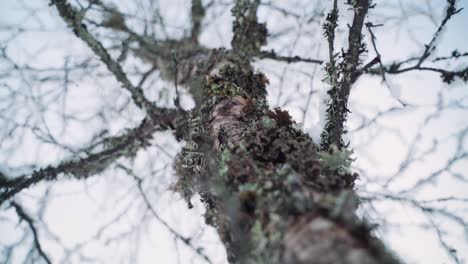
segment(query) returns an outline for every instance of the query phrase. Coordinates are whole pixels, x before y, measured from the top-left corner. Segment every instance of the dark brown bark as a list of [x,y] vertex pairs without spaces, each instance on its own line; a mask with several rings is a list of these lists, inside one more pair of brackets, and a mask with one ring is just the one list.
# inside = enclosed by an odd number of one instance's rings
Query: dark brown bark
[[398,263],[397,259],[385,250],[380,241],[373,237],[370,226],[355,216],[355,210],[358,204],[356,195],[352,188],[357,175],[331,168],[321,160],[318,147],[308,136],[296,128],[288,113],[279,109],[269,110],[265,100],[267,79],[263,74],[233,64],[224,67],[218,75],[206,76],[201,86],[204,98],[191,113],[192,117],[185,134],[188,144],[179,157],[176,166],[179,178],[176,188],[188,198],[195,192],[200,193],[207,208],[205,216],[207,223],[215,227],[226,247],[230,263]]

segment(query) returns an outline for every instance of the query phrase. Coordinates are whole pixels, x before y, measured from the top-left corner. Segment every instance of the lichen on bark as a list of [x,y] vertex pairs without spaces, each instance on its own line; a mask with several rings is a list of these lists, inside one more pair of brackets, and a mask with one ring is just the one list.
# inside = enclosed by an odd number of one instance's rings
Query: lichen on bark
[[[206,222],[216,228],[227,249],[229,261],[233,263],[333,263],[332,254],[341,261],[335,263],[380,263],[383,253],[371,245],[377,241],[371,234],[371,228],[355,216],[356,203],[346,203],[354,192],[352,188],[357,175],[331,167],[323,162],[319,154],[319,147],[304,133],[294,127],[294,122],[287,112],[279,109],[268,110],[265,87],[268,82],[264,75],[232,64],[222,68],[218,74],[205,77],[202,87],[204,99],[191,111],[192,121],[185,138],[188,144],[179,156],[176,168],[179,178],[177,185],[189,202],[192,193],[199,192],[207,208],[205,216]],[[305,252],[321,252],[321,257],[311,255]],[[340,247],[340,255],[336,254],[336,247]]]
[[235,5],[232,10],[232,13],[234,17],[233,30],[234,35],[231,44],[234,51],[243,55],[251,55],[260,53],[260,48],[266,44],[267,34],[266,24],[257,22],[257,9],[260,3],[260,0],[237,0]]

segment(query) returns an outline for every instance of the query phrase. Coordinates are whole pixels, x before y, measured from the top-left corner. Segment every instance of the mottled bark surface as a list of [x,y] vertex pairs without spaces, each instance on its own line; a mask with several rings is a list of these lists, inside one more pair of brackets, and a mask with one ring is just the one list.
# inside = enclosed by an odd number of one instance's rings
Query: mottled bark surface
[[[356,1],[355,15],[349,38],[349,50],[341,67],[345,69],[338,85],[335,71],[328,71],[332,80],[331,99],[340,101],[331,104],[328,123],[325,152],[297,127],[287,112],[280,109],[269,109],[266,99],[267,78],[263,74],[254,72],[250,64],[253,57],[278,57],[273,53],[263,52],[259,49],[266,44],[267,31],[265,25],[257,21],[257,11],[260,1],[238,0],[232,11],[234,17],[232,50],[206,49],[197,42],[204,11],[200,1],[193,1],[191,37],[178,40],[156,41],[137,36],[120,19],[107,26],[127,33],[137,41],[138,45],[134,50],[135,55],[152,63],[154,68],[159,70],[162,78],[188,87],[197,105],[189,113],[179,109],[178,97],[175,104],[178,109],[170,115],[162,115],[162,111],[144,97],[141,87],[132,85],[120,66],[88,31],[72,6],[63,0],[55,0],[58,11],[77,36],[86,42],[132,96],[133,101],[151,117],[142,124],[143,131],[151,134],[160,127],[176,129],[178,138],[187,142],[175,165],[179,178],[175,188],[184,196],[191,208],[190,197],[199,192],[206,207],[205,221],[216,228],[227,250],[229,263],[289,263],[294,264],[323,263],[394,263],[398,262],[371,233],[371,227],[354,214],[359,203],[353,188],[357,175],[349,172],[349,161],[341,140],[346,113],[346,103],[350,88],[357,77],[355,73],[360,64],[359,56],[362,52],[361,31],[368,6],[368,0]],[[327,69],[335,68],[334,63],[330,63]],[[114,161],[118,154],[107,160]],[[116,11],[116,18],[122,16]],[[340,96],[333,96],[338,90]],[[330,126],[337,123],[339,127]]]
[[176,188],[189,199],[194,192],[200,193],[207,210],[205,216],[206,222],[216,228],[227,249],[230,263],[394,263],[398,261],[371,235],[371,227],[355,216],[358,200],[352,188],[357,175],[330,167],[322,161],[318,146],[305,134],[296,128],[288,113],[279,109],[269,110],[265,97],[268,81],[262,73],[253,73],[251,69],[233,64],[225,67],[217,74],[205,77],[202,83],[203,99],[190,114],[192,118],[185,134],[187,145],[177,161],[176,168],[180,177]]
[[[330,1],[331,9],[322,24],[323,7],[296,13],[271,4],[284,1],[237,0],[220,4],[223,8],[232,4],[232,37],[230,47],[209,48],[204,36],[213,33],[206,20],[218,16],[218,1],[191,0],[189,28],[170,25],[168,32],[163,18],[152,0],[150,10],[139,10],[135,15],[101,0],[83,1],[51,0],[50,4],[77,38],[84,42],[125,91],[128,102],[122,105],[113,101],[114,95],[104,100],[110,109],[96,110],[95,117],[84,119],[65,110],[69,86],[82,78],[76,71],[101,77],[101,73],[91,57],[77,60],[66,57],[63,66],[43,68],[16,62],[10,58],[8,43],[2,47],[0,57],[7,65],[3,78],[16,79],[8,71],[20,73],[20,81],[31,79],[39,83],[38,93],[29,94],[6,85],[7,110],[19,102],[36,101],[40,113],[33,107],[21,107],[0,117],[6,122],[7,137],[15,140],[19,130],[33,132],[39,142],[50,144],[72,155],[60,162],[41,167],[41,162],[21,174],[0,171],[0,205],[9,204],[14,210],[19,220],[26,222],[34,237],[33,244],[39,258],[48,263],[52,262],[40,242],[40,228],[48,234],[50,229],[40,227],[46,202],[37,214],[41,222],[36,222],[17,195],[36,184],[53,182],[66,178],[85,180],[115,167],[135,181],[146,208],[172,235],[208,263],[212,263],[208,255],[188,237],[181,234],[158,215],[146,193],[155,177],[151,163],[151,171],[140,176],[139,166],[133,166],[139,152],[152,146],[157,132],[173,130],[176,139],[187,143],[175,162],[178,180],[174,187],[186,200],[190,209],[193,195],[199,193],[206,208],[205,219],[208,224],[215,227],[226,248],[230,263],[290,263],[295,264],[318,263],[400,263],[373,234],[373,226],[357,216],[356,210],[361,203],[353,187],[358,176],[351,171],[352,153],[343,137],[347,133],[348,99],[357,79],[365,73],[382,75],[382,80],[387,86],[385,74],[398,74],[413,71],[437,72],[448,85],[455,80],[468,81],[468,67],[440,68],[434,63],[465,58],[468,53],[454,50],[450,56],[434,57],[439,38],[450,18],[463,10],[456,7],[456,0],[448,0],[444,17],[421,54],[385,65],[378,50],[372,29],[383,25],[373,24],[366,14],[376,6],[371,0]],[[266,58],[285,63],[324,64],[326,89],[329,95],[325,98],[326,112],[320,146],[298,127],[285,110],[269,108],[266,98],[267,77],[253,70],[251,61]],[[409,204],[424,214],[446,252],[457,263],[462,263],[455,248],[444,240],[445,230],[437,225],[437,215],[462,227],[467,226],[463,218],[441,208],[435,203],[464,200],[452,197],[421,201],[409,195],[447,175],[462,179],[463,175],[451,170],[452,166],[468,156],[463,147],[466,130],[457,135],[457,150],[444,167],[417,181],[414,186],[393,194],[387,191],[396,178],[412,171],[411,164],[432,156],[440,141],[435,141],[429,151],[417,145],[423,141],[422,132],[409,144],[410,148],[397,173],[381,185],[382,194],[368,194],[363,200],[393,200]],[[328,61],[283,54],[284,49],[266,51],[266,47],[286,46],[284,29],[269,31],[266,23],[259,21],[257,10],[268,8],[296,18],[300,29],[291,46],[303,46],[299,40],[315,32],[309,24],[316,19],[322,26],[328,45]],[[82,123],[86,128],[88,120],[109,120],[110,129],[103,126],[86,147],[68,145],[68,136],[56,138],[49,128],[47,120],[55,120],[55,104],[47,105],[51,95],[56,99],[63,97],[63,123]],[[437,111],[429,115],[418,129],[422,131],[444,109],[463,109],[463,98],[445,105],[445,94],[438,94]],[[167,88],[154,87],[154,72],[175,91],[173,107],[161,97],[154,101],[155,92],[169,92]],[[138,120],[139,124],[111,136],[108,132],[124,120]],[[377,118],[402,110],[392,107],[371,119],[363,118],[361,129],[377,123]],[[372,59],[362,55],[368,54],[363,31],[366,25],[376,57]],[[31,108],[31,116],[40,116],[39,121],[28,117],[24,124],[10,119],[9,115],[22,120],[22,108]],[[290,89],[301,81],[286,79],[286,67],[280,79],[280,88]],[[195,100],[195,109],[184,110],[180,99],[187,93]],[[63,92],[54,93],[41,89],[62,79],[63,70]],[[347,47],[335,47],[335,37],[347,31]],[[315,89],[310,87],[304,113],[304,120]],[[353,12],[352,22],[338,13]],[[8,259],[14,247],[23,248],[15,244],[5,251]],[[128,107],[131,103],[139,109],[138,116]],[[135,115],[114,120],[115,114],[124,115]],[[298,54],[311,54],[313,44],[305,51]],[[141,69],[137,58],[149,66]],[[47,190],[40,203],[49,199]],[[348,23],[348,30],[336,30]],[[309,75],[309,70],[300,70],[301,74]],[[24,99],[15,101],[19,93]],[[23,81],[34,91],[29,81]],[[136,84],[131,80],[141,77]],[[309,79],[314,83],[315,73]],[[57,237],[48,235],[57,243]]]

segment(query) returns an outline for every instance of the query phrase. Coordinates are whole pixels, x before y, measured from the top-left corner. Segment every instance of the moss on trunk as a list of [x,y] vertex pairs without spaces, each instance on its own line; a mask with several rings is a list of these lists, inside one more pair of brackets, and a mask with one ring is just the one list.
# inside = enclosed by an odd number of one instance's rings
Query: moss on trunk
[[[229,261],[233,263],[394,263],[398,261],[371,234],[371,227],[354,215],[359,202],[352,188],[357,175],[329,166],[322,158],[324,153],[319,153],[319,148],[309,137],[297,128],[288,113],[279,109],[269,110],[266,100],[265,85],[269,82],[263,74],[231,65],[222,68],[218,75],[206,77],[202,85],[203,99],[190,114],[191,120],[186,135],[187,145],[179,156],[176,167],[179,178],[176,188],[189,200],[193,193],[199,192],[206,206],[206,222],[216,228],[227,249]],[[328,157],[334,153],[327,153]]]

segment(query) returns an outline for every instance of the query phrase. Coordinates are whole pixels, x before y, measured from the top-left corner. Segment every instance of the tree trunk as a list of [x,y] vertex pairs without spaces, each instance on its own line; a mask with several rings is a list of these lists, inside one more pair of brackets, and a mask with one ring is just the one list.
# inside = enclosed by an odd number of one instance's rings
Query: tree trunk
[[191,89],[199,91],[195,109],[188,114],[190,121],[181,129],[187,144],[177,160],[176,168],[179,178],[176,188],[186,197],[190,207],[190,198],[195,191],[200,194],[206,207],[205,221],[216,228],[227,250],[229,263],[318,263],[400,263],[371,233],[372,227],[354,215],[359,202],[352,188],[357,175],[349,172],[345,165],[347,157],[337,150],[333,153],[322,153],[310,137],[299,130],[287,112],[279,109],[269,110],[266,100],[266,77],[260,73],[254,73],[250,67],[239,60],[226,65],[217,73],[209,73],[192,81]]

